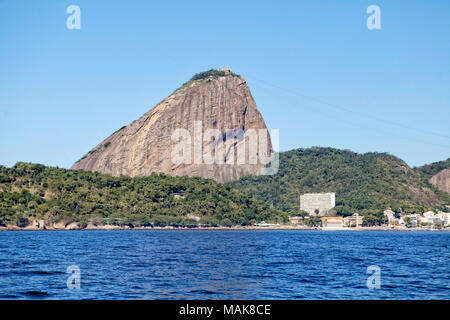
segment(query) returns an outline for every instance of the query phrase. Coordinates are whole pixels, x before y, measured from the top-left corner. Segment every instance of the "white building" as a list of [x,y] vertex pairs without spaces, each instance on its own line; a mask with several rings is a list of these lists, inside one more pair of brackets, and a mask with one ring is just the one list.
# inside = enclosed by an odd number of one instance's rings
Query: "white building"
[[357,227],[361,227],[363,223],[363,216],[362,216],[357,213],[355,213],[351,216],[345,217],[343,220],[344,226],[347,227],[353,227],[351,226]]
[[412,214],[408,216],[410,220],[411,226],[412,227],[417,227],[419,223],[419,218],[417,214]]
[[332,230],[343,229],[344,226],[342,217],[321,217],[323,229]]
[[440,219],[444,226],[449,226],[450,224],[450,214],[449,212],[445,212],[439,211],[438,212],[435,216],[435,217]]
[[388,209],[383,212],[383,214],[387,217],[388,221],[388,224],[392,224],[397,221],[398,221],[395,216],[395,212],[394,212],[390,209]]
[[426,211],[428,212],[424,212],[423,215],[424,218],[434,218],[435,214],[433,211]]
[[314,216],[325,216],[329,210],[335,207],[335,193],[310,193],[306,194],[300,195],[300,210],[306,211],[309,215]]
[[434,224],[435,220],[435,213],[432,211],[427,211],[426,213],[425,211],[420,219],[420,223]]
[[447,222],[447,226],[448,225],[449,219],[448,214],[447,214],[443,212],[438,212],[438,214],[436,214],[432,211],[428,211],[423,214],[423,217],[419,218],[421,223],[426,223],[432,225],[437,224],[441,224],[445,226]]
[[299,216],[291,216],[293,217],[289,217],[289,222],[292,224],[301,224],[303,221],[303,217]]

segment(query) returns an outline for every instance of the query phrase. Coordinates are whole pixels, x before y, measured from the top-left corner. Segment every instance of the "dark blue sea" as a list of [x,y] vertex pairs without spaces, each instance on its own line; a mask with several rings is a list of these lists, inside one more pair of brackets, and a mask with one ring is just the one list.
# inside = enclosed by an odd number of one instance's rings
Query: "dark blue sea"
[[[0,299],[450,299],[450,293],[449,232],[333,231],[268,231],[0,231]],[[369,265],[379,269],[379,288],[368,289],[367,279],[374,275],[366,272]],[[79,281],[79,289],[68,289],[67,281],[72,274],[66,273],[69,266],[76,266],[80,272],[74,275]],[[78,283],[71,278],[70,285]]]

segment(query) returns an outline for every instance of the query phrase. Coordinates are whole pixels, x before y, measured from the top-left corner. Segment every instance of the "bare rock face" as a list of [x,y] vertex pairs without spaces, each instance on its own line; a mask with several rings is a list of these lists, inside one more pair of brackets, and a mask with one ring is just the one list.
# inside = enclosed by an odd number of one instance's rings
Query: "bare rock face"
[[[155,172],[171,175],[197,176],[205,178],[211,178],[219,182],[225,182],[235,180],[247,175],[256,175],[263,174],[268,161],[262,160],[271,154],[272,147],[265,123],[257,107],[244,78],[233,73],[226,68],[222,71],[212,70],[196,75],[188,82],[137,120],[115,132],[73,165],[71,169],[77,170],[96,171],[117,176],[145,176]],[[260,139],[252,140],[252,135],[255,131]],[[262,132],[265,132],[267,142],[263,141]],[[244,161],[238,159],[240,154],[244,154]],[[256,146],[254,141],[258,141]]]
[[433,176],[429,179],[429,182],[438,189],[442,191],[446,192],[450,194],[450,168],[447,168],[442,170]]

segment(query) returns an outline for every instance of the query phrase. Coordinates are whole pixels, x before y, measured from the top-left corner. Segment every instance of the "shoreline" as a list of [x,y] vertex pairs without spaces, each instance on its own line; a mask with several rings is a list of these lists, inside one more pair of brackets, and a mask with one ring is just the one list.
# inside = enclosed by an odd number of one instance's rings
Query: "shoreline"
[[89,226],[82,228],[73,225],[63,226],[59,225],[42,228],[34,226],[21,227],[10,225],[6,226],[0,226],[0,231],[114,231],[159,231],[163,230],[170,231],[260,231],[264,230],[277,231],[284,231],[288,230],[297,231],[412,231],[450,231],[450,228],[438,229],[412,228],[400,228],[378,227],[339,228],[333,229],[329,229],[320,227],[290,226],[272,226],[268,227],[246,226],[222,227],[197,227],[193,228],[183,227],[174,227],[170,226],[166,227],[135,227],[133,228],[125,226],[106,225],[100,226]]

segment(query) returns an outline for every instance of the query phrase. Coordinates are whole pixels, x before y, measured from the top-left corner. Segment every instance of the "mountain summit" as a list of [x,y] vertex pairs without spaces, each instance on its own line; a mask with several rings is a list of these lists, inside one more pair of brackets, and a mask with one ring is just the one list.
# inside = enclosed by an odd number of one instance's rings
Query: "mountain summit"
[[[228,67],[221,70],[212,70],[197,74],[168,97],[131,124],[122,128],[103,141],[71,167],[75,170],[80,169],[88,171],[95,171],[116,176],[147,176],[154,172],[172,175],[195,176],[206,178],[211,178],[219,182],[233,181],[247,175],[261,175],[267,162],[255,161],[255,157],[270,156],[272,152],[272,147],[265,123],[258,109],[244,78],[234,73]],[[252,134],[258,135],[257,140],[252,140]],[[261,133],[267,137],[262,139]]]

